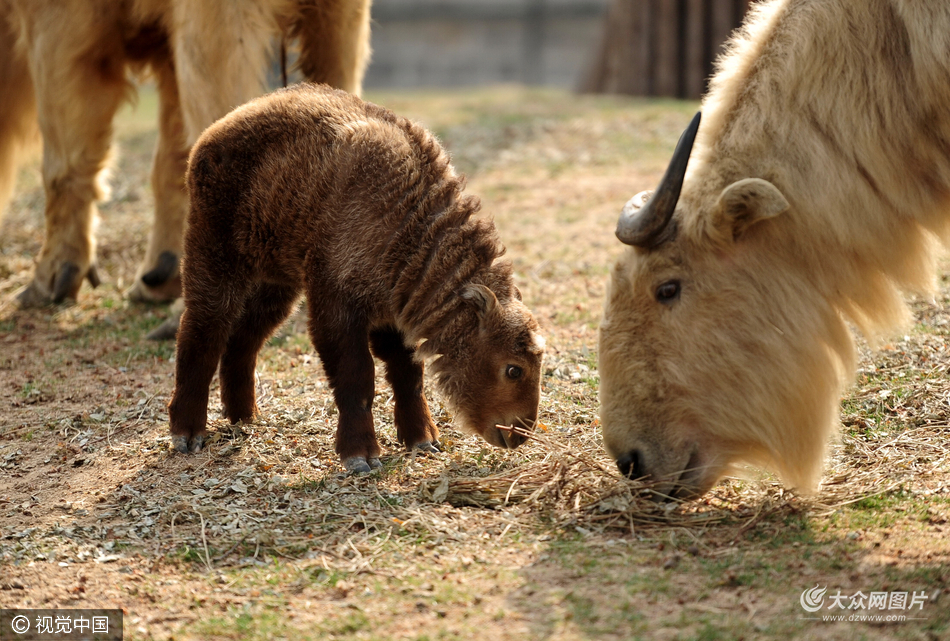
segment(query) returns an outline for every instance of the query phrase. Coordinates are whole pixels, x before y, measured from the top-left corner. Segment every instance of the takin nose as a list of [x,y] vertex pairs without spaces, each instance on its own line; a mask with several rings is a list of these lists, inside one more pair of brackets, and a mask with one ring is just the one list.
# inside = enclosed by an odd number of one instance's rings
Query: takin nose
[[634,449],[617,459],[617,465],[621,474],[631,479],[639,479],[647,476],[643,455],[639,450]]

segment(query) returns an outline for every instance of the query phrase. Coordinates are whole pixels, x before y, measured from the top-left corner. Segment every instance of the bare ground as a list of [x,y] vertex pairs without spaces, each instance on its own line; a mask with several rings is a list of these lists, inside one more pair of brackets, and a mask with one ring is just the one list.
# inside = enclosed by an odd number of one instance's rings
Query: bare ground
[[[136,113],[122,114],[112,200],[102,207],[99,256],[105,283],[70,307],[21,312],[11,303],[42,243],[42,194],[36,161],[25,169],[0,231],[0,607],[122,607],[129,639],[525,639],[950,638],[950,383],[950,285],[943,278],[935,301],[914,301],[916,326],[863,359],[856,385],[842,405],[843,427],[818,496],[800,498],[760,471],[724,481],[700,503],[654,505],[618,476],[600,446],[597,397],[596,334],[608,267],[621,251],[611,234],[620,204],[655,181],[694,104],[585,98],[553,92],[500,88],[489,91],[374,96],[378,101],[424,122],[442,137],[505,238],[526,301],[537,313],[548,339],[539,437],[515,452],[499,451],[455,430],[436,396],[431,400],[445,437],[446,453],[418,459],[401,452],[395,441],[388,388],[378,380],[375,411],[386,467],[369,477],[346,476],[331,451],[335,411],[323,373],[298,319],[265,347],[258,372],[262,422],[237,429],[216,418],[211,446],[195,457],[169,454],[166,407],[173,384],[173,345],[144,341],[166,309],[130,303],[122,297],[143,251],[152,206],[147,181],[155,106],[146,92]],[[843,594],[902,591],[919,597],[914,610],[849,610],[850,614],[905,616],[890,623],[810,621],[798,598],[815,585]]]

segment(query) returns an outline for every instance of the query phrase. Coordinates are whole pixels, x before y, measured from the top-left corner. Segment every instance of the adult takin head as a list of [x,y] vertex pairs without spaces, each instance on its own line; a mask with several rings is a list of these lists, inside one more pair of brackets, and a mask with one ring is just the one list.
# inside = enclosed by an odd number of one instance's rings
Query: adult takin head
[[934,284],[936,239],[947,240],[950,232],[950,5],[942,1],[775,0],[756,5],[724,55],[701,110],[681,139],[668,170],[654,194],[638,194],[623,209],[616,236],[629,247],[613,268],[600,336],[601,415],[606,448],[626,476],[651,479],[659,493],[686,499],[705,493],[736,461],[750,462],[775,470],[788,485],[809,492],[817,486],[829,437],[837,424],[839,398],[854,369],[855,353],[848,321],[873,339],[909,318],[902,291],[927,292]]
[[310,337],[321,359],[340,414],[335,448],[347,469],[364,472],[379,466],[380,449],[373,428],[374,355],[386,364],[386,378],[393,387],[396,435],[407,448],[437,449],[438,435],[423,392],[423,358],[432,357],[436,384],[456,411],[461,426],[499,447],[517,447],[526,438],[511,428],[532,429],[537,419],[543,346],[538,326],[512,281],[512,270],[492,221],[476,217],[479,200],[462,194],[463,183],[435,138],[421,127],[385,109],[325,86],[299,85],[245,104],[206,130],[192,151],[187,174],[190,202],[183,275],[185,309],[178,335],[175,390],[168,410],[174,447],[183,452],[200,450],[205,437],[209,386],[219,362],[223,414],[233,422],[253,420],[258,412],[253,389],[257,351],[291,311],[301,291],[307,295]]

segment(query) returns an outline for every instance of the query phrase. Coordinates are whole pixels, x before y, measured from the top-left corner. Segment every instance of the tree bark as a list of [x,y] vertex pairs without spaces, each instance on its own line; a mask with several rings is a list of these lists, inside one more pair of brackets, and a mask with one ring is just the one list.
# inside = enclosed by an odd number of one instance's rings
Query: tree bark
[[731,30],[740,25],[750,0],[614,0],[608,11],[594,64],[580,86],[581,91],[593,93],[607,93],[699,99],[705,90],[714,62]]

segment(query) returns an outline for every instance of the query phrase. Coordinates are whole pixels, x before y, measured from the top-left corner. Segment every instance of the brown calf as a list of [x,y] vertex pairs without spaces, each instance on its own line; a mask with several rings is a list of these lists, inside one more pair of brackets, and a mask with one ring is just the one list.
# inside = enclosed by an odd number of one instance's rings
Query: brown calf
[[456,410],[463,427],[499,447],[517,447],[524,439],[504,426],[532,427],[537,417],[543,344],[535,321],[513,284],[510,262],[497,260],[504,251],[492,222],[475,218],[479,200],[461,194],[463,185],[437,141],[421,127],[385,109],[325,86],[299,85],[248,103],[208,128],[192,150],[187,178],[191,205],[185,242],[183,278],[185,309],[178,336],[175,391],[169,409],[174,448],[182,452],[200,450],[205,436],[209,385],[219,361],[223,414],[234,423],[255,418],[254,373],[257,353],[268,336],[289,315],[301,291],[307,295],[310,337],[321,359],[340,412],[335,448],[347,469],[364,472],[379,466],[380,449],[373,428],[374,354],[383,361],[394,393],[396,436],[407,448],[436,449],[438,434],[423,393],[423,357],[432,356],[436,384]]

